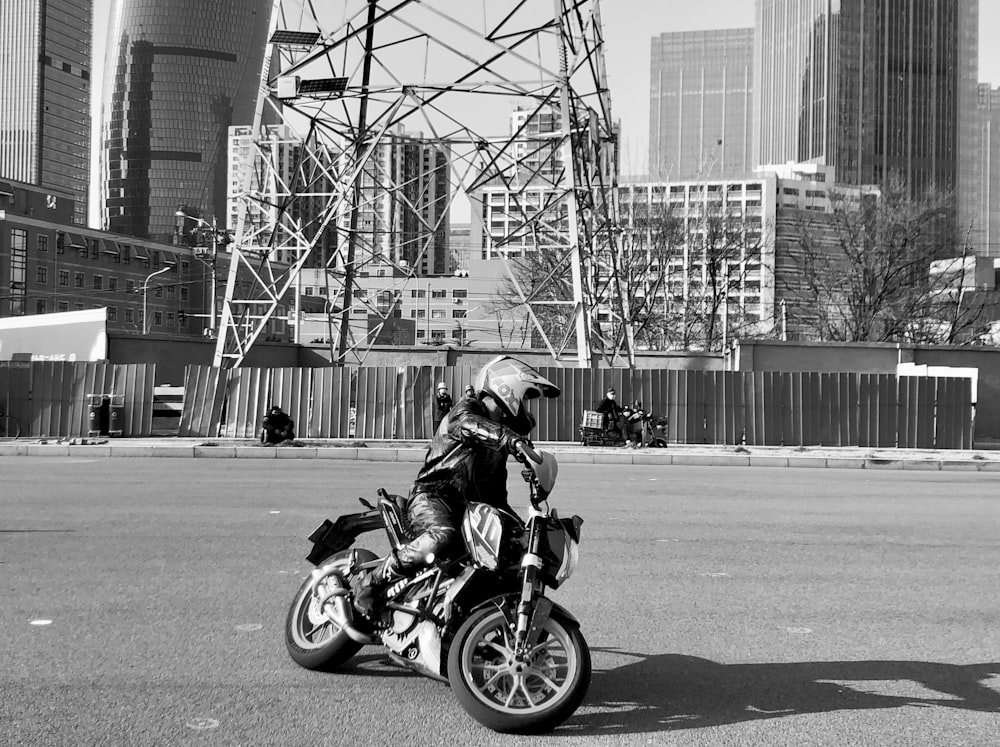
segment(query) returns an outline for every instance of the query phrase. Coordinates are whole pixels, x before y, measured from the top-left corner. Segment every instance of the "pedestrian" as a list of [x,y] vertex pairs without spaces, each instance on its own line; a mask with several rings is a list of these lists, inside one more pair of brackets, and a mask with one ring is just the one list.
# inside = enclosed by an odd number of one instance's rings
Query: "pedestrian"
[[260,439],[261,443],[268,445],[275,445],[294,440],[295,436],[294,429],[294,421],[285,413],[279,405],[275,403],[264,417]]
[[440,382],[437,386],[434,405],[434,431],[436,432],[442,420],[451,410],[454,404],[447,386],[444,382]]

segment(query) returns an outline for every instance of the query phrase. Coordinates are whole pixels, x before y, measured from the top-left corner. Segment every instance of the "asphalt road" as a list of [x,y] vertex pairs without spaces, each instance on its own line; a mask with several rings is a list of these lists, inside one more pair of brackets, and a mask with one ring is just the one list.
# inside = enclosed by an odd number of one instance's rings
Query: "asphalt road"
[[360,462],[89,458],[0,458],[0,745],[522,745],[997,745],[1000,739],[1000,476],[988,473],[565,465],[552,504],[585,517],[579,572],[556,596],[582,620],[596,667],[586,703],[565,726],[546,738],[501,737],[484,730],[462,712],[447,687],[387,664],[377,649],[365,649],[344,674],[316,674],[296,667],[283,650],[282,629],[287,605],[307,567],[305,537],[323,517],[354,509],[356,495],[374,496],[376,486],[405,490],[416,465]]

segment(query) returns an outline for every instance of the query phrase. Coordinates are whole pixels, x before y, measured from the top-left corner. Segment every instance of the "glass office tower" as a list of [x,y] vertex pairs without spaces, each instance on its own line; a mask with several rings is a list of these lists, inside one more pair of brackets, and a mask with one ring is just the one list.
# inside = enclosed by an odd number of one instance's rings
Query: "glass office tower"
[[224,223],[226,214],[228,127],[252,124],[271,6],[271,0],[200,0],[196,2],[163,2],[159,0],[116,0],[110,31],[102,117],[102,191],[104,228],[114,232],[169,242],[175,233],[177,207],[184,204],[189,213]]
[[4,62],[0,66],[0,178],[71,191],[75,199],[74,221],[86,224],[89,181],[92,1],[88,0],[3,0],[0,4],[0,48]]
[[685,180],[703,178],[741,178],[753,172],[751,137],[753,42],[754,30],[738,28],[708,31],[665,33],[653,38],[651,48],[651,82],[649,171],[653,179]]
[[904,177],[916,193],[932,183],[947,188],[955,187],[960,143],[960,101],[973,101],[977,48],[967,43],[978,18],[978,0],[756,0],[754,151],[758,165],[810,160],[835,166],[838,181],[851,184],[881,183],[894,173]]

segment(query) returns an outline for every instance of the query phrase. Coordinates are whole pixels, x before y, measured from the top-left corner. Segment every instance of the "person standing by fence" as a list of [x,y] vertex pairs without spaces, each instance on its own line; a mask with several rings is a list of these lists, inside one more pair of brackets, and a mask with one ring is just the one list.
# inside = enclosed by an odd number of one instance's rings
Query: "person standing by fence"
[[440,382],[437,386],[434,407],[434,431],[436,432],[438,427],[443,419],[451,410],[453,406],[453,401],[448,390],[447,386],[444,382]]

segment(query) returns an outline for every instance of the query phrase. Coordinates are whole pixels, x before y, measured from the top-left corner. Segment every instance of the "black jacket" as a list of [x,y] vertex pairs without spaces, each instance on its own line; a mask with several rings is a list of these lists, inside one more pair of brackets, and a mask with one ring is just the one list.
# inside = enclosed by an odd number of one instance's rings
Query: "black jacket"
[[524,438],[512,430],[492,420],[483,404],[476,397],[462,397],[445,417],[431,441],[422,467],[414,483],[413,492],[433,492],[446,496],[453,509],[458,510],[470,502],[482,502],[494,506],[508,509],[506,484],[507,480],[506,462],[514,441]]
[[615,423],[622,413],[622,409],[617,401],[605,397],[597,406],[596,411],[605,414],[610,423]]
[[453,407],[453,401],[450,395],[446,393],[441,395],[440,393],[436,395],[438,416],[442,417],[448,413]]

